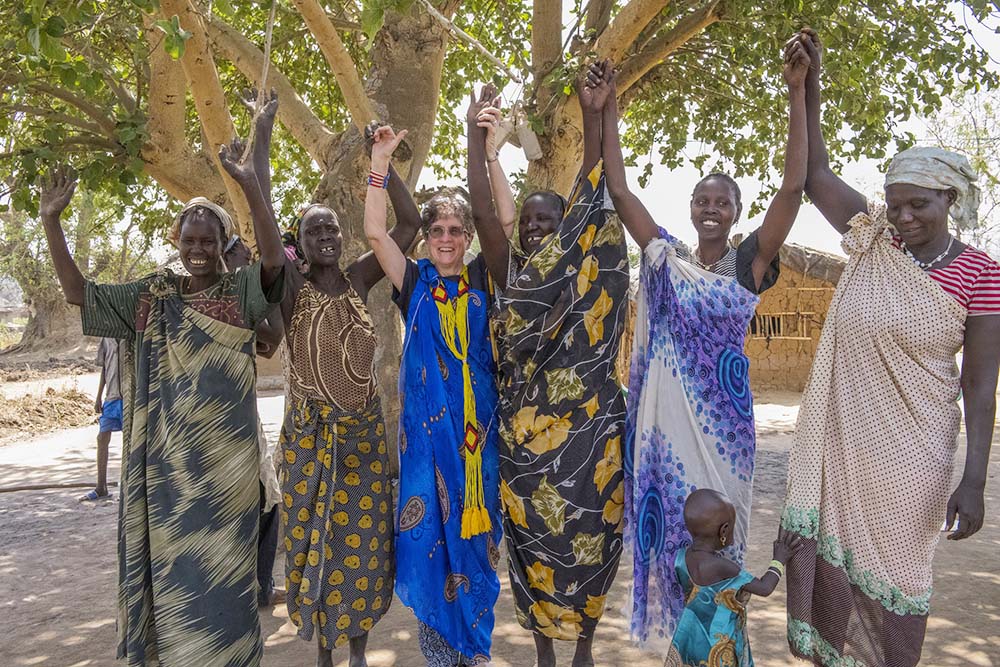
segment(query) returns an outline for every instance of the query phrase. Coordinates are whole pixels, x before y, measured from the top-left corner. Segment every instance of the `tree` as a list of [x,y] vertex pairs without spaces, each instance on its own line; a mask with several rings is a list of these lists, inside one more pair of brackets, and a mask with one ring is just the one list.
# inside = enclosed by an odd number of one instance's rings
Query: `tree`
[[[689,158],[701,168],[713,148],[740,174],[767,175],[784,140],[785,101],[779,72],[781,43],[804,23],[820,29],[830,50],[827,65],[829,108],[825,118],[834,155],[881,157],[896,133],[896,123],[915,111],[930,113],[940,107],[941,95],[973,85],[995,86],[983,49],[966,43],[967,28],[950,12],[948,0],[873,0],[867,3],[725,0],[504,0],[277,0],[269,78],[261,83],[269,2],[186,0],[20,0],[0,8],[1,70],[0,135],[13,139],[0,164],[14,207],[34,215],[31,186],[47,162],[68,157],[80,168],[85,187],[131,201],[157,199],[153,182],[175,200],[205,195],[235,211],[244,236],[252,240],[246,204],[217,164],[216,148],[248,123],[235,101],[237,89],[248,86],[276,88],[281,100],[273,151],[277,208],[286,219],[309,199],[328,203],[344,220],[347,257],[363,252],[362,211],[367,163],[358,128],[375,116],[411,132],[394,161],[412,189],[426,164],[445,177],[462,174],[462,117],[455,113],[476,81],[507,83],[499,66],[456,34],[469,34],[508,69],[524,79],[510,103],[539,138],[543,157],[531,163],[525,178],[529,186],[568,191],[581,156],[581,121],[571,82],[587,59],[611,57],[621,68],[618,88],[627,123],[626,145],[649,172],[656,162],[671,168]],[[398,318],[386,307],[372,309],[382,344],[382,387],[394,387],[400,342]],[[968,0],[978,19],[991,20],[994,5]],[[387,303],[387,286],[371,296],[375,303]],[[688,158],[689,139],[705,147]],[[385,401],[389,423],[394,422],[394,401]],[[836,131],[850,127],[850,139]]]
[[953,230],[957,237],[991,253],[995,256],[1000,256],[1000,96],[996,92],[972,91],[947,101],[944,107],[927,121],[928,131],[935,144],[967,155],[973,167],[979,174],[982,197],[977,224],[973,227]]

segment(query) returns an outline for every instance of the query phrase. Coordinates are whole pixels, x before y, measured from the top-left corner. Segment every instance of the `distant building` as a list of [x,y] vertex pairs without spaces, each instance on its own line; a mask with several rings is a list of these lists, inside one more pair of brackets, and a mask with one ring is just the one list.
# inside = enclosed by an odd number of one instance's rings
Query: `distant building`
[[836,286],[846,262],[844,258],[793,244],[785,244],[780,251],[781,272],[777,283],[763,294],[755,316],[751,321],[745,345],[745,352],[750,362],[750,377],[753,391],[780,390],[800,392],[805,388],[827,312]]

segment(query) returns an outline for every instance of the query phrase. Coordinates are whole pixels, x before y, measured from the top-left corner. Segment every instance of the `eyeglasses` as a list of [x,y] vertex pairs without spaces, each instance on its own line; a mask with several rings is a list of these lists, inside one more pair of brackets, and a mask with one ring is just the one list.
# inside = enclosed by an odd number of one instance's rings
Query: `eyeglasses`
[[442,227],[431,227],[427,233],[428,237],[434,239],[440,239],[447,235],[454,238],[459,238],[467,233],[465,229],[459,226]]

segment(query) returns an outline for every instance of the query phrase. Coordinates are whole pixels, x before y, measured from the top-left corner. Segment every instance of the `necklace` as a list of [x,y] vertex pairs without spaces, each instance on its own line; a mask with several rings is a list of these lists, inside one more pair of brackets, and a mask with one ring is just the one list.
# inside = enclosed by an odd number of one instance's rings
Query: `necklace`
[[954,237],[949,235],[949,241],[945,250],[932,260],[928,262],[924,262],[915,257],[905,243],[901,241],[900,244],[905,254],[920,268],[925,271],[929,270],[933,266],[939,262],[947,256],[951,250],[954,242]]
[[700,254],[700,248],[696,247],[692,255],[695,264],[706,271],[713,272],[715,268],[725,260],[734,249],[730,246],[722,255],[718,260],[712,263],[706,264],[702,261]]

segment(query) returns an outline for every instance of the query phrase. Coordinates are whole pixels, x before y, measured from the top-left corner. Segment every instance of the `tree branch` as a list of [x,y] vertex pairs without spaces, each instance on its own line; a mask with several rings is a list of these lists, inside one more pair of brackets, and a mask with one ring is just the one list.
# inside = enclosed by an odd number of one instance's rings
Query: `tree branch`
[[234,129],[223,89],[219,78],[203,21],[189,0],[161,0],[160,7],[164,17],[178,16],[182,27],[192,34],[187,41],[181,63],[189,89],[192,93],[206,141],[205,152],[209,154],[225,186],[225,190],[239,223],[240,235],[252,245],[254,237],[248,204],[239,186],[222,169],[216,152],[219,146],[229,142],[234,135]]
[[592,39],[601,35],[607,28],[610,22],[613,0],[589,0],[586,7],[585,34],[593,35]]
[[272,64],[269,69],[268,82],[263,87],[260,80],[264,59],[263,52],[240,32],[220,19],[213,17],[208,23],[209,36],[221,57],[231,62],[256,88],[266,90],[274,88],[280,101],[277,118],[308,153],[315,162],[325,168],[330,145],[337,137],[302,99],[287,77]]
[[620,62],[642,32],[653,19],[669,4],[670,0],[631,0],[618,13],[598,39],[595,48],[599,58],[611,58],[615,63]]
[[186,83],[182,66],[169,55],[162,46],[163,35],[154,28],[153,17],[144,14],[145,36],[148,44],[149,56],[147,119],[146,127],[149,138],[143,149],[143,157],[147,163],[168,160],[177,155],[190,155],[194,153],[185,135],[186,123]]
[[66,102],[94,120],[101,128],[104,134],[113,134],[116,128],[116,124],[113,119],[106,115],[103,110],[96,105],[82,98],[67,90],[40,80],[33,80],[28,82],[29,86],[35,90]]
[[[444,14],[436,9],[430,0],[421,0],[426,11],[455,37],[465,42],[481,54],[502,71],[514,82],[521,83],[522,78],[488,50],[480,41],[459,28]],[[446,11],[452,11],[460,3],[454,2],[446,6]],[[561,3],[561,0],[545,0],[546,4],[551,3]],[[561,28],[559,34],[561,35]]]
[[720,0],[709,0],[695,10],[681,18],[672,29],[650,40],[643,50],[623,62],[618,75],[618,95],[627,90],[684,44],[719,20],[720,16],[719,10]]
[[351,55],[346,49],[330,18],[317,0],[291,0],[315,38],[340,88],[353,122],[360,131],[377,115],[366,92]]
[[136,99],[121,83],[120,79],[108,63],[94,52],[90,45],[81,43],[67,38],[62,41],[69,49],[78,53],[91,64],[94,69],[100,72],[105,82],[125,109],[130,113],[134,113],[137,107]]
[[562,0],[547,0],[543,2],[534,2],[532,11],[531,38],[532,72],[537,81],[541,73],[551,71],[562,59],[561,45],[562,41]]
[[96,124],[70,115],[39,107],[21,104],[13,104],[8,107],[11,111],[24,113],[56,122],[68,124],[96,135],[103,135],[102,128]]

